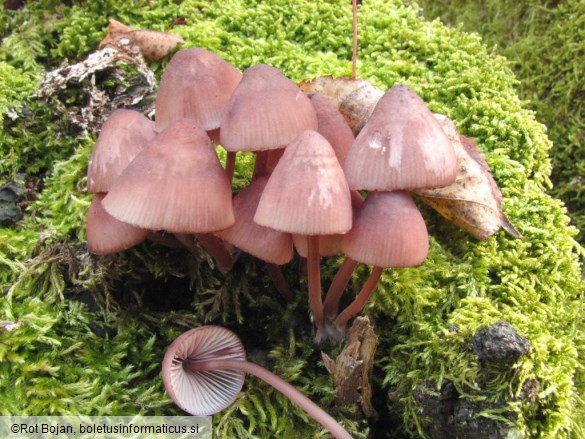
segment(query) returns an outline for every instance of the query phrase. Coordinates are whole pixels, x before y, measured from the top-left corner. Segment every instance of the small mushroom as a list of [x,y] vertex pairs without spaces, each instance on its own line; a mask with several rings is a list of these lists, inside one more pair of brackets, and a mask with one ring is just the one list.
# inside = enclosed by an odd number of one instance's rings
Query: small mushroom
[[103,201],[103,206],[108,213],[119,220],[139,227],[154,230],[163,230],[171,232],[192,251],[193,241],[187,234],[196,234],[200,242],[216,260],[220,269],[225,272],[229,271],[233,264],[233,259],[221,241],[207,233],[230,227],[234,222],[231,194],[231,185],[217,157],[214,147],[206,133],[191,120],[185,119],[172,124],[155,138],[148,148],[141,152],[123,172],[118,178]]
[[[245,70],[241,81],[232,94],[220,131],[220,142],[228,152],[247,151],[262,152],[257,155],[254,177],[259,177],[271,172],[272,168],[266,169],[269,155],[267,151],[284,148],[299,134],[305,130],[317,130],[317,122],[315,110],[307,96],[300,90],[298,86],[277,69],[263,64],[258,64]],[[279,157],[275,156],[270,160],[275,164]]]
[[268,179],[266,176],[253,182],[246,188],[238,193],[233,200],[235,223],[229,228],[214,232],[215,235],[246,252],[269,263],[280,265],[285,264],[291,260],[293,255],[291,234],[281,232],[259,225],[253,221],[255,212]]
[[119,176],[104,199],[103,204],[106,211],[119,220],[144,228],[169,231],[175,233],[201,233],[210,232],[228,227],[234,223],[231,195],[231,187],[215,153],[214,147],[206,134],[192,120],[184,119],[171,125],[164,131],[158,135],[148,148],[141,152]]
[[323,307],[321,295],[319,241],[317,236],[346,233],[350,230],[352,221],[352,212],[350,192],[341,167],[330,144],[325,138],[315,131],[304,131],[286,148],[283,156],[270,177],[260,200],[254,219],[255,223],[281,231],[307,236],[308,258],[307,264],[308,272],[309,301],[318,334],[323,330]]
[[246,373],[254,375],[282,393],[306,412],[311,417],[325,428],[338,439],[351,439],[349,433],[331,416],[291,385],[266,369],[253,363],[246,361],[245,350],[238,337],[227,329],[215,326],[202,326],[188,331],[180,336],[170,345],[163,359],[162,368],[163,381],[168,393],[180,408],[196,416],[212,415],[226,408],[233,403],[243,384]]
[[363,190],[409,190],[413,189],[446,186],[453,183],[457,175],[457,158],[450,140],[423,100],[411,89],[403,85],[396,85],[386,92],[378,102],[372,114],[349,150],[344,168],[348,183],[352,189]]
[[327,139],[333,148],[340,164],[343,167],[349,150],[355,138],[349,126],[333,102],[323,94],[316,93],[310,96],[311,101],[316,111],[318,124],[317,131]]
[[242,78],[242,74],[229,63],[213,53],[201,48],[191,48],[178,51],[171,59],[161,78],[156,100],[156,132],[161,132],[172,123],[185,118],[194,120],[200,127],[207,131],[219,128],[231,95]]
[[[374,191],[369,193],[356,218],[351,231],[344,236],[342,244],[343,250],[351,265],[355,266],[354,261],[374,265],[371,274],[354,301],[336,317],[333,325],[331,325],[331,315],[326,315],[326,324],[329,335],[335,336],[343,332],[344,325],[362,310],[375,288],[384,268],[399,268],[415,266],[424,262],[428,253],[428,233],[422,216],[410,196],[405,191],[383,192]],[[337,290],[330,293],[334,296],[328,312],[337,309],[341,292]]]

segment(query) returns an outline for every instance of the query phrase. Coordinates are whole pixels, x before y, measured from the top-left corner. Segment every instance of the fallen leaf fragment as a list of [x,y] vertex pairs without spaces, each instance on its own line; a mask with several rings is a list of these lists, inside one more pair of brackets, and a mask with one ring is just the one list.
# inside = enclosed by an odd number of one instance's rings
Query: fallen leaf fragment
[[177,45],[184,42],[181,36],[174,34],[149,30],[134,30],[122,23],[114,19],[110,19],[108,28],[108,32],[104,39],[98,44],[100,48],[106,45],[116,47],[121,44],[123,45],[132,44],[137,46],[145,59],[150,62],[159,60],[170,54]]
[[369,81],[362,79],[353,79],[341,77],[335,79],[330,76],[322,76],[309,81],[303,81],[298,85],[305,93],[309,94],[320,93],[328,97],[337,107],[348,123],[353,132],[357,136],[373,111],[375,106],[384,93],[383,91],[372,85]]
[[[87,132],[93,132],[99,129],[105,119],[114,108],[136,105],[147,95],[154,92],[156,81],[154,74],[148,67],[136,46],[132,45],[118,48],[106,47],[90,54],[87,58],[75,64],[69,64],[66,60],[55,70],[44,73],[40,84],[34,96],[39,98],[41,102],[48,104],[58,114],[63,115],[63,110],[57,98],[61,92],[66,89],[72,84],[81,84],[83,93],[87,94],[87,104],[80,108],[66,114],[70,122]],[[129,89],[119,91],[119,95],[110,100],[106,91],[99,89],[95,82],[94,73],[101,71],[109,71],[109,75],[120,78],[124,77],[124,73],[117,65],[122,64],[135,68],[142,79],[138,87],[136,83],[130,83]]]
[[458,173],[455,183],[449,186],[441,188],[417,190],[413,192],[425,203],[437,210],[440,214],[477,238],[484,240],[502,228],[515,237],[520,238],[521,234],[512,226],[502,210],[502,195],[490,171],[487,163],[473,140],[459,135],[456,130],[454,123],[447,117],[443,115],[435,115],[453,144],[458,158]]
[[321,353],[326,369],[334,376],[336,403],[340,408],[344,408],[355,415],[354,407],[359,407],[366,417],[375,417],[377,414],[371,402],[372,394],[371,378],[375,353],[378,342],[374,329],[369,319],[364,317],[357,317],[348,331],[344,349],[334,361],[327,354]]
[[[502,195],[491,173],[488,165],[474,141],[465,137],[461,140],[452,121],[443,115],[436,115],[442,124],[443,128],[454,144],[459,164],[457,180],[451,185],[443,188],[413,191],[419,198],[449,220],[479,239],[485,240],[502,228],[518,239],[521,235],[510,222],[502,211]],[[298,85],[307,94],[319,92],[336,104],[356,136],[361,130],[373,111],[378,101],[384,92],[367,81],[362,79],[334,78],[330,76],[322,76],[309,81],[303,81]]]

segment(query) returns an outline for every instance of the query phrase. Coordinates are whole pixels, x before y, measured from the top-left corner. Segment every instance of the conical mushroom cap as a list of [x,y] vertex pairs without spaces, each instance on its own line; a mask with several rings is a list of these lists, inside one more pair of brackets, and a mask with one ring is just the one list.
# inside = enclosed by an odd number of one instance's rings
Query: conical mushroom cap
[[87,219],[86,232],[88,248],[91,253],[103,255],[114,253],[130,248],[142,242],[146,237],[149,231],[121,222],[114,218],[105,211],[101,205],[101,202],[106,194],[104,193],[96,193],[88,210]]
[[214,326],[204,326],[189,330],[180,336],[171,344],[167,350],[162,363],[162,373],[164,386],[171,397],[180,408],[193,415],[198,416],[212,415],[228,407],[234,402],[244,383],[245,373],[231,370],[221,370],[193,372],[185,369],[183,365],[186,360],[192,361],[217,360],[246,360],[245,351],[241,342],[235,334],[225,328]]
[[134,110],[118,109],[113,112],[104,123],[90,157],[88,168],[87,189],[89,193],[107,192],[115,180],[123,170],[147,145],[156,135],[154,128],[154,123],[142,114]]
[[[342,241],[345,234],[334,234],[330,235],[322,235],[318,236],[319,246],[319,255],[326,257],[335,255],[342,252]],[[308,257],[308,246],[307,237],[303,235],[292,234],[294,247],[300,256],[306,258]],[[350,190],[352,206],[352,222],[364,201],[359,192]]]
[[284,154],[271,175],[260,200],[254,219],[256,223],[277,230],[305,235],[315,235],[345,233],[351,228],[352,213],[350,192],[341,167],[338,162],[333,149],[324,137],[314,131],[304,131],[285,150]]
[[414,266],[423,263],[428,253],[428,233],[422,216],[408,193],[401,191],[393,192],[370,192],[362,206],[355,220],[351,231],[344,236],[342,246],[345,254],[359,262],[376,266],[397,268]]
[[281,148],[287,145],[299,134],[305,130],[317,130],[316,113],[308,97],[289,79],[277,69],[263,64],[258,64],[246,70],[240,83],[231,96],[227,111],[221,125],[220,137],[221,143],[228,151],[257,151]]
[[256,180],[234,197],[233,203],[235,222],[231,227],[213,234],[252,255],[270,263],[281,265],[290,261],[293,256],[292,235],[258,225],[253,220],[257,207],[268,178],[264,177]]
[[184,118],[193,119],[203,130],[211,130],[219,127],[231,94],[241,79],[242,75],[236,68],[216,55],[204,49],[198,48],[191,48],[178,51],[170,61],[161,78],[156,100],[156,132],[161,132],[173,122]]
[[372,114],[353,144],[349,151],[344,168],[351,189],[380,190],[414,189],[446,186],[454,182],[457,174],[457,159],[452,145],[442,128],[424,102],[414,91],[403,85],[395,85],[379,101]]
[[349,150],[355,139],[351,129],[346,121],[335,105],[324,95],[319,93],[316,93],[310,96],[311,101],[316,111],[318,124],[318,132],[326,138],[333,148],[340,164],[343,167]]
[[230,183],[216,155],[214,147],[205,132],[196,126],[192,120],[184,119],[171,125],[156,138],[120,175],[103,201],[103,205],[107,212],[121,221],[144,228],[169,231],[175,233],[201,233],[224,229],[232,225],[234,221],[232,205]]

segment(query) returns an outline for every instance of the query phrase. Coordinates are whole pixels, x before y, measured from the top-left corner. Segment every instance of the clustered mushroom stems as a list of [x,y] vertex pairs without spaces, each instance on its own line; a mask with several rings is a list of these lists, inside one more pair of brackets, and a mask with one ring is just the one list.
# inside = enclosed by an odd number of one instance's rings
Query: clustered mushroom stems
[[[136,244],[145,239],[155,237],[157,231],[167,231],[192,254],[199,256],[196,241],[211,255],[221,272],[228,273],[233,267],[236,259],[224,240],[214,234],[217,229],[206,223],[204,227],[195,221],[174,222],[159,212],[151,219],[148,214],[129,212],[126,204],[140,204],[140,198],[149,195],[146,191],[122,196],[119,180],[125,180],[129,187],[137,185],[133,174],[148,173],[155,157],[144,157],[151,144],[160,148],[161,136],[172,142],[186,143],[179,132],[193,130],[184,121],[189,119],[206,131],[216,145],[222,144],[227,150],[225,173],[231,186],[238,150],[256,150],[257,155],[252,181],[271,174],[277,165],[288,143],[304,130],[318,130],[320,122],[314,107],[296,85],[274,68],[261,65],[250,68],[243,75],[231,65],[205,49],[194,48],[179,51],[172,59],[162,77],[156,101],[156,119],[154,123],[135,112],[121,109],[116,115],[121,122],[105,124],[90,161],[88,190],[105,193],[99,200],[99,217],[105,217],[111,223],[99,226],[93,217],[88,218],[88,243],[91,250],[101,254],[118,251]],[[325,321],[335,318],[341,295],[350,275],[344,264],[325,300],[325,309],[321,290],[319,236],[307,235],[307,252],[309,302],[318,334],[325,334]],[[292,292],[278,264],[266,259],[268,274],[278,290],[289,302],[292,298]],[[262,107],[255,116],[256,120],[266,119],[259,135],[246,127],[246,119],[251,112],[257,111],[259,103],[249,98],[261,95]],[[356,77],[357,37],[357,2],[353,0],[353,37],[352,78]],[[342,316],[355,315],[369,289],[352,302],[351,311],[344,312]],[[110,241],[119,241],[114,245],[96,244],[96,235],[103,235]],[[131,240],[127,238],[129,227],[133,227]],[[177,214],[183,217],[189,212],[185,210]],[[218,213],[205,212],[201,215],[211,216]],[[134,163],[142,160],[142,169]],[[126,167],[135,169],[126,172]]]

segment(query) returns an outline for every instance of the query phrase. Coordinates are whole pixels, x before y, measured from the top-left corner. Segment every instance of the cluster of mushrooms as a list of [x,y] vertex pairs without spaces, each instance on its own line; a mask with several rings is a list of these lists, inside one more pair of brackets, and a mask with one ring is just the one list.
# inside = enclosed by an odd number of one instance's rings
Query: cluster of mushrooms
[[[407,86],[397,84],[383,95],[356,139],[334,102],[318,93],[309,96],[277,69],[260,63],[241,72],[211,52],[198,47],[177,51],[162,76],[156,100],[156,122],[133,110],[116,110],[104,124],[89,162],[87,188],[95,195],[88,214],[87,235],[89,250],[98,254],[116,253],[149,238],[158,241],[180,243],[192,251],[198,244],[207,250],[224,273],[231,269],[240,250],[264,260],[274,270],[293,259],[293,248],[307,260],[308,293],[318,341],[343,337],[347,323],[361,311],[374,290],[383,269],[420,265],[428,254],[428,234],[422,217],[407,191],[421,188],[444,187],[456,181],[457,161],[452,142],[421,98]],[[193,390],[201,385],[199,375],[186,371],[209,370],[214,348],[229,359],[228,364],[212,363],[231,372],[231,378],[207,373],[202,375],[217,384],[232,381],[238,392],[243,380],[233,363],[245,357],[226,334],[210,342],[217,330],[198,328],[181,336],[172,346],[162,365],[167,388],[177,403],[191,413],[210,414],[177,388],[183,380]],[[251,184],[232,198],[231,181],[238,151],[255,151],[256,159]],[[353,302],[339,311],[341,296],[358,263],[373,265],[371,275]],[[320,257],[342,253],[346,256],[323,301],[320,277]],[[227,150],[226,168],[222,166],[215,151],[218,144]],[[201,349],[207,365],[194,365]],[[236,394],[217,391],[231,404]],[[346,433],[335,430],[336,437],[350,437]],[[330,429],[330,420],[318,419]],[[365,201],[359,191],[368,191]],[[251,373],[250,367],[238,369]]]

